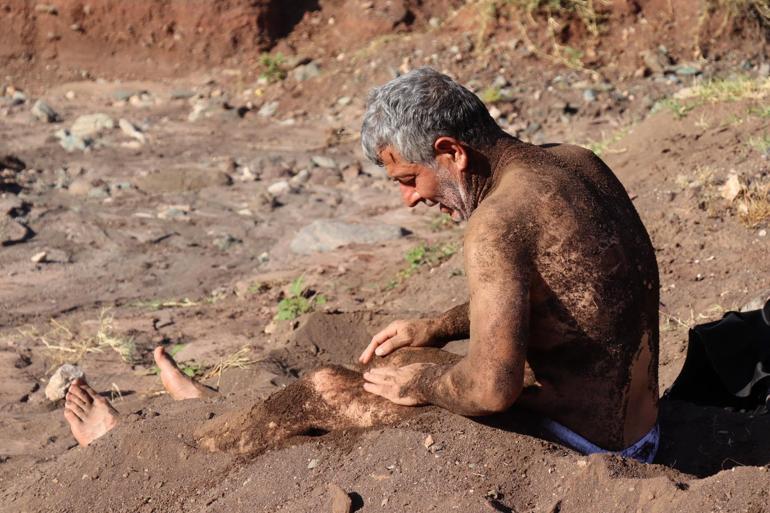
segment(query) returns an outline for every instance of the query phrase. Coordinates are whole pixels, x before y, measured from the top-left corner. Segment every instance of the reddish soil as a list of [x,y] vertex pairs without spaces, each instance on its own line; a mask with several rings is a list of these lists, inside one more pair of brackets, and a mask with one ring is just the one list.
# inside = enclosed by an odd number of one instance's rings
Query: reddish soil
[[[350,493],[355,511],[515,511],[519,512],[642,511],[767,511],[770,417],[670,401],[661,404],[662,448],[653,466],[609,456],[584,457],[539,437],[522,413],[480,422],[427,407],[397,426],[295,437],[280,447],[252,457],[206,452],[193,443],[196,431],[233,411],[244,411],[320,365],[351,366],[371,335],[393,319],[433,314],[463,301],[467,295],[460,251],[435,266],[424,265],[404,279],[405,253],[419,244],[459,246],[463,227],[447,224],[431,209],[407,210],[380,171],[364,163],[356,137],[368,88],[391,78],[397,70],[430,63],[482,93],[500,74],[513,95],[494,102],[504,128],[530,142],[569,141],[597,148],[628,189],[656,247],[661,277],[661,392],[671,385],[684,361],[688,326],[715,319],[770,290],[768,220],[752,225],[741,218],[742,195],[732,201],[722,196],[724,183],[734,174],[747,189],[768,184],[767,78],[757,77],[768,47],[752,20],[729,21],[717,14],[702,23],[697,2],[613,2],[600,39],[590,38],[580,20],[564,17],[555,42],[583,50],[583,69],[571,69],[554,59],[553,38],[527,20],[455,1],[296,1],[159,2],[55,1],[56,15],[27,2],[9,0],[1,5],[0,62],[4,84],[26,92],[27,101],[14,103],[11,88],[0,99],[0,159],[13,154],[24,164],[0,176],[0,216],[30,228],[26,238],[0,247],[0,511],[159,511],[330,511],[330,483]],[[47,401],[43,391],[57,364],[78,360],[93,387],[110,397],[123,417],[118,427],[85,449],[76,446],[58,404]],[[329,252],[297,255],[289,247],[298,229],[321,218],[388,223],[408,229],[411,235],[380,244],[353,244]],[[236,353],[242,364],[207,380],[222,393],[212,400],[175,402],[163,393],[149,353],[158,343],[183,347],[175,356],[189,371],[203,374]],[[727,75],[741,65],[760,88],[752,97],[703,103],[679,117],[666,108],[651,113],[652,104],[706,77]],[[104,130],[91,151],[67,153],[52,134],[84,113],[127,119],[143,130],[148,142],[140,145],[119,129]],[[327,296],[327,303],[293,321],[274,322],[278,304],[300,274],[305,288]],[[256,81],[258,54],[268,49],[286,56],[287,79],[269,84]],[[29,114],[37,97],[51,103],[63,121],[47,125]],[[649,69],[640,52],[665,45],[668,72]],[[99,333],[134,342],[130,358],[92,340]],[[309,59],[319,65],[320,76],[296,81],[292,67]],[[295,189],[273,198],[266,189],[286,178]],[[333,170],[312,164],[320,156],[333,158]],[[92,352],[79,354],[73,342],[91,341]],[[700,76],[675,71],[694,64]],[[272,116],[257,112],[277,100]],[[48,257],[37,264],[30,258],[44,250]],[[449,348],[462,355],[464,341]]]

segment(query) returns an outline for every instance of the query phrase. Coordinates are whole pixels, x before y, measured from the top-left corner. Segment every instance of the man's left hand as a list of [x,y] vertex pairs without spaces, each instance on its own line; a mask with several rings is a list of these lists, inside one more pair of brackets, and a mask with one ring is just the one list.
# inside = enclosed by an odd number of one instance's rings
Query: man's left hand
[[364,389],[368,392],[381,396],[396,404],[407,406],[416,406],[428,403],[420,395],[415,386],[418,377],[426,368],[435,365],[431,364],[417,363],[401,367],[381,367],[372,369],[362,374],[365,380]]

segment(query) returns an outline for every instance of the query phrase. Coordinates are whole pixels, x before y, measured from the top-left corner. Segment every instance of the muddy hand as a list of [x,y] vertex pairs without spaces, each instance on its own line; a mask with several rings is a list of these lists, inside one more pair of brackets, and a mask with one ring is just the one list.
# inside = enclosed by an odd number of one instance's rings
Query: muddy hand
[[385,356],[397,349],[403,347],[423,347],[432,345],[434,330],[434,322],[430,320],[396,320],[374,336],[359,358],[359,362],[364,365],[369,363],[375,354],[379,356]]
[[435,365],[431,364],[417,363],[400,367],[382,367],[369,370],[363,374],[365,381],[363,386],[366,391],[384,398],[396,404],[407,406],[416,406],[426,404],[425,400],[419,394],[415,385],[419,376],[426,368]]

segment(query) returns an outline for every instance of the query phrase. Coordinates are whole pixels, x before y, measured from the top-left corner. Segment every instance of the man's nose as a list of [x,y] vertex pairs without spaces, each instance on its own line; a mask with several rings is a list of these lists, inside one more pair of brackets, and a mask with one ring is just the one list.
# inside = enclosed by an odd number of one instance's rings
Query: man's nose
[[415,188],[402,184],[400,185],[403,202],[407,207],[412,207],[419,203],[422,199],[422,198]]

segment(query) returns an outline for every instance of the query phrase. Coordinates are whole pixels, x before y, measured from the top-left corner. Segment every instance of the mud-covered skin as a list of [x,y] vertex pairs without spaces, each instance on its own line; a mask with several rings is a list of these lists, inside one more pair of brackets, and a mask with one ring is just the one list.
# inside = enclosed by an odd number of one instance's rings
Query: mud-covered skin
[[[565,145],[541,147],[511,142],[499,160],[493,186],[470,218],[465,240],[466,266],[471,293],[470,310],[471,352],[476,337],[478,346],[493,346],[489,354],[504,354],[503,358],[490,359],[489,366],[521,365],[520,358],[511,358],[509,344],[518,344],[519,357],[524,355],[535,377],[522,384],[521,372],[492,371],[500,388],[523,387],[515,402],[566,425],[601,447],[618,450],[638,440],[653,426],[657,418],[658,274],[654,251],[647,234],[622,185],[602,161],[587,149]],[[425,399],[461,413],[460,398],[482,373],[478,357],[467,371],[429,369],[414,382]],[[508,322],[491,303],[474,317],[474,293],[490,303],[488,287],[496,287],[499,302],[510,303],[507,293],[520,294],[523,283],[526,287],[527,325],[514,337],[488,330],[489,326]],[[500,272],[513,272],[514,279],[500,278]],[[454,318],[454,326],[463,325]]]

